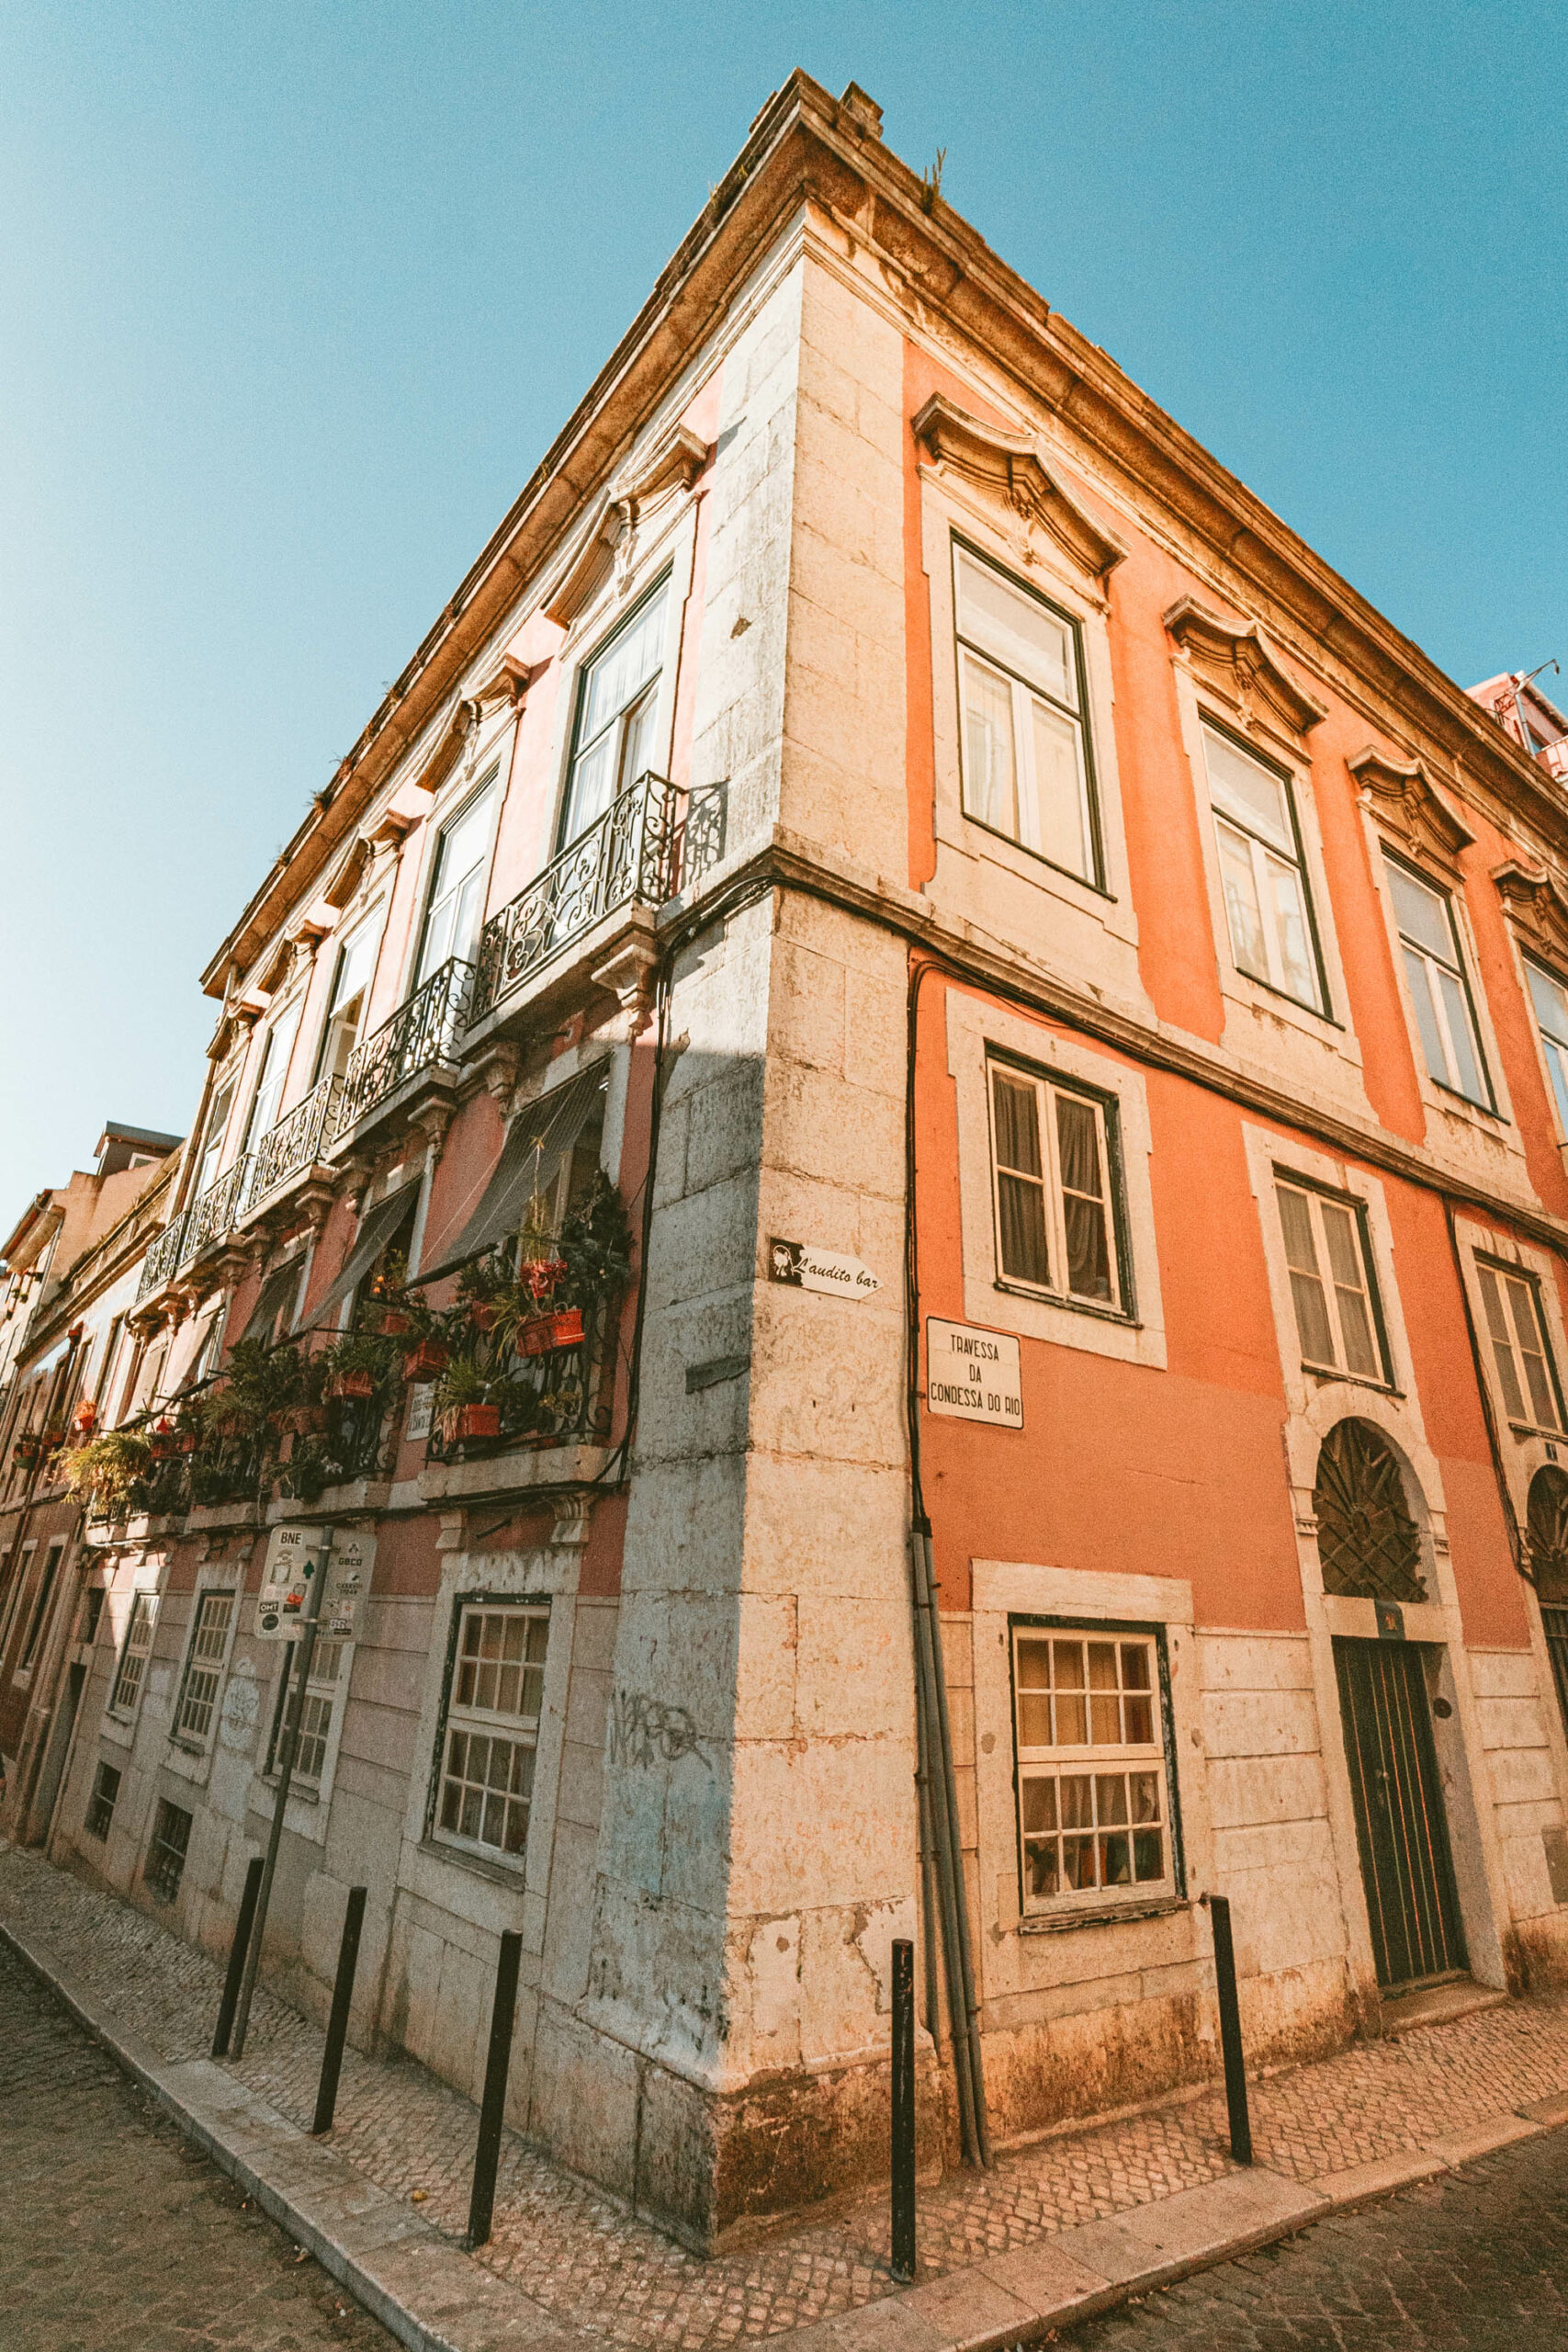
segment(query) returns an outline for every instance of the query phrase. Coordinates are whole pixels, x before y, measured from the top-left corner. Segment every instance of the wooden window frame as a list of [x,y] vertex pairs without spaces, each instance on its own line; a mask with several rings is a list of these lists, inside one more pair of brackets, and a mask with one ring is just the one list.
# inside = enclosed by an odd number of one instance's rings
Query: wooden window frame
[[[119,1723],[131,1724],[136,1720],[146,1687],[147,1672],[155,1644],[160,1595],[140,1589],[131,1594],[132,1604],[118,1652],[107,1712]],[[121,1695],[128,1668],[132,1658],[132,1641],[139,1623],[145,1622],[147,1632],[146,1646],[134,1654],[137,1661],[136,1676],[128,1704]],[[144,1622],[141,1613],[144,1603],[146,1611]]]
[[[1204,754],[1204,779],[1215,836],[1219,892],[1233,966],[1244,979],[1324,1020],[1333,1021],[1330,993],[1293,773],[1244,741],[1206,710],[1200,708],[1199,722]],[[1266,960],[1280,960],[1263,883],[1262,864],[1270,854],[1293,870],[1301,890],[1304,930],[1316,990],[1314,1001],[1300,997],[1280,977],[1254,972],[1240,963],[1224,887],[1224,869],[1220,840],[1220,828],[1226,827],[1247,841],[1265,943]],[[1264,771],[1282,786],[1294,854],[1292,859],[1216,799],[1213,774],[1208,764],[1207,738],[1218,737],[1234,752]]]
[[[1274,1213],[1279,1222],[1293,1322],[1301,1350],[1301,1367],[1316,1378],[1338,1380],[1391,1393],[1395,1389],[1392,1348],[1377,1276],[1367,1204],[1360,1198],[1314,1180],[1278,1163],[1273,1170],[1275,1190]],[[1381,1368],[1377,1375],[1353,1373],[1346,1363],[1323,1364],[1306,1355],[1295,1301],[1293,1277],[1298,1269],[1292,1267],[1279,1203],[1280,1187],[1303,1194],[1319,1211],[1313,1220],[1314,1245],[1320,1253],[1316,1272],[1333,1337],[1343,1351],[1342,1320],[1329,1253],[1323,1235],[1321,1209],[1325,1203],[1348,1214],[1353,1224],[1374,1344]]]
[[[468,1838],[441,1825],[444,1783],[447,1780],[448,1739],[454,1714],[459,1719],[457,1728],[532,1747],[536,1761],[543,1720],[543,1694],[552,1608],[549,1595],[479,1590],[454,1594],[423,1830],[426,1839],[449,1857],[521,1874],[525,1871],[527,1845],[536,1815],[536,1797],[532,1782],[527,1795],[528,1819],[522,1849],[513,1850]],[[462,1631],[471,1613],[511,1612],[545,1626],[546,1654],[536,1661],[539,1675],[540,1710],[535,1718],[505,1717],[460,1704],[454,1697],[460,1663]]]
[[[1532,1270],[1475,1250],[1472,1256],[1483,1310],[1481,1337],[1488,1347],[1509,1428],[1552,1440],[1562,1440],[1568,1431],[1568,1420],[1562,1384],[1542,1302],[1540,1277]],[[1534,1405],[1533,1385],[1521,1360],[1527,1352],[1518,1335],[1517,1312],[1511,1297],[1506,1298],[1500,1287],[1495,1293],[1505,1323],[1505,1335],[1499,1340],[1488,1295],[1488,1277],[1494,1284],[1515,1283],[1528,1295],[1540,1353],[1557,1419],[1553,1426],[1523,1410],[1527,1395]],[[1522,1409],[1515,1415],[1509,1402],[1510,1379]],[[1505,1374],[1500,1347],[1508,1351],[1509,1371]]]
[[[175,1745],[197,1754],[206,1754],[213,1736],[231,1643],[238,1616],[239,1592],[233,1585],[203,1586],[197,1592],[170,1736]],[[206,1617],[209,1603],[226,1601],[229,1606],[220,1629],[218,1652],[198,1656],[198,1648],[204,1637]],[[195,1702],[207,1708],[207,1721],[199,1730],[186,1723],[195,1677],[211,1678],[211,1693]]]
[[[1066,1080],[992,1048],[985,1056],[985,1079],[993,1249],[998,1289],[1118,1322],[1135,1320],[1131,1254],[1122,1191],[1117,1098],[1074,1079]],[[1048,1264],[1062,1269],[1065,1283],[1068,1261],[1057,1125],[1050,1111],[1060,1097],[1093,1112],[1102,1169],[1102,1203],[1112,1295],[1108,1301],[1050,1283],[1036,1283],[1009,1272],[1004,1264],[1000,1178],[1008,1172],[999,1162],[995,1084],[997,1076],[1034,1088],[1036,1132],[1041,1150]]]
[[1442,1076],[1431,1069],[1417,1008],[1412,1003],[1420,1064],[1432,1086],[1494,1117],[1501,1116],[1455,907],[1453,888],[1418,867],[1384,842],[1382,853],[1389,865],[1441,903],[1454,959],[1449,966],[1430,947],[1404,931],[1391,888],[1389,905],[1407,991],[1414,997],[1414,986],[1403,959],[1414,955],[1427,968],[1447,969],[1459,985],[1470,1027],[1470,1038],[1483,1094],[1473,1096],[1454,1081],[1458,1069],[1450,1020],[1440,989],[1428,989],[1427,994],[1451,1076]]

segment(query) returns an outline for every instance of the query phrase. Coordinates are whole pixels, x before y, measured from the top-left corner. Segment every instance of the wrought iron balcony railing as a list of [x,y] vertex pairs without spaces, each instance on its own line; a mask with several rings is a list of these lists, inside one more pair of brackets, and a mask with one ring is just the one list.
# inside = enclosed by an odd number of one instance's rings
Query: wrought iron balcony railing
[[337,1075],[321,1080],[286,1116],[268,1130],[251,1157],[252,1178],[244,1206],[252,1209],[289,1179],[321,1159],[334,1132],[343,1081]]
[[434,1464],[484,1457],[506,1451],[604,1442],[612,1427],[607,1387],[609,1351],[614,1329],[614,1310],[602,1300],[585,1310],[582,1340],[535,1356],[508,1350],[489,1389],[489,1401],[498,1409],[499,1433],[487,1437],[460,1437],[457,1415],[435,1422],[427,1443],[427,1458]]
[[179,1215],[150,1246],[143,1260],[137,1293],[138,1302],[173,1275],[183,1261],[184,1241],[187,1212]]
[[385,1023],[354,1049],[344,1081],[334,1133],[341,1136],[405,1082],[440,1059],[456,1058],[457,1041],[467,1022],[474,965],[455,956],[440,967]]
[[252,1164],[249,1154],[243,1157],[193,1202],[186,1216],[184,1239],[179,1260],[182,1266],[194,1261],[202,1251],[221,1239],[234,1225],[243,1201]]
[[667,780],[648,773],[619,797],[597,820],[553,861],[537,878],[487,922],[480,938],[469,1019],[472,1026],[525,983],[533,973],[592,930],[604,916],[632,902],[656,907],[673,894],[677,860],[676,788]]

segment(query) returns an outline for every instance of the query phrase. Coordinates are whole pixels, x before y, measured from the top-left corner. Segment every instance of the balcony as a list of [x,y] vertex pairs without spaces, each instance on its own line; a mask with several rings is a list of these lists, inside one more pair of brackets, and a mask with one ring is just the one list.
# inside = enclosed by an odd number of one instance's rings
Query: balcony
[[557,957],[580,942],[616,910],[635,906],[655,909],[674,894],[682,861],[680,805],[684,797],[668,780],[648,773],[615,800],[601,818],[556,858],[532,884],[486,923],[480,940],[468,1025],[476,1027]]
[[252,1166],[250,1156],[246,1154],[194,1201],[184,1219],[184,1237],[178,1261],[182,1269],[224,1238],[238,1219],[245,1194]]
[[342,1078],[331,1075],[319,1082],[288,1114],[267,1131],[251,1156],[251,1179],[243,1211],[248,1216],[304,1171],[321,1162],[336,1128],[343,1089]]
[[474,974],[473,964],[451,957],[381,1027],[354,1048],[345,1074],[333,1138],[335,1144],[385,1109],[413,1082],[459,1060],[458,1041],[467,1024]]
[[171,1223],[150,1247],[143,1261],[136,1295],[138,1304],[175,1275],[183,1261],[186,1213],[182,1213]]

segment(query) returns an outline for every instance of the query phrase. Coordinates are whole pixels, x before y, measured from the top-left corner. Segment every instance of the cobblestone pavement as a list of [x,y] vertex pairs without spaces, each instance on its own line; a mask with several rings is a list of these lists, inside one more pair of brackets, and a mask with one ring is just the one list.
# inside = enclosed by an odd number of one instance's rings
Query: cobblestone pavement
[[[511,2136],[502,2157],[492,2240],[480,2257],[558,2315],[615,2346],[702,2352],[803,2324],[891,2294],[886,2200],[870,2197],[815,2226],[773,2234],[742,2251],[705,2263]],[[1252,2118],[1257,2160],[1301,2181],[1418,2150],[1449,2132],[1568,2087],[1568,2003],[1537,1999],[1508,2004],[1275,2075],[1253,2086]],[[920,2193],[919,2249],[922,2276],[935,2276],[1214,2179],[1230,2170],[1223,2095],[1215,2089],[1008,2154],[986,2177],[961,2172]],[[155,1920],[25,1853],[0,1849],[0,1914],[44,1937],[78,1978],[167,2060],[206,2054],[220,1987],[219,1963],[170,1936]],[[457,2237],[464,2229],[478,2115],[472,2105],[412,2063],[373,2061],[347,2052],[332,2143],[385,2190],[416,2198],[423,2216]],[[309,2129],[322,2042],[319,2030],[271,1996],[258,1992],[246,2055],[233,2072],[283,2113]]]
[[1293,2239],[1201,2274],[1057,2339],[1075,2352],[1542,2352],[1568,2345],[1568,2192],[1564,2184],[1564,2133],[1554,2131],[1405,2193],[1380,2207],[1324,2222]]
[[8,2352],[172,2352],[172,2346],[244,2346],[252,2352],[313,2352],[313,2347],[352,2347],[352,2352],[391,2352],[393,2340],[265,2217],[146,2100],[18,1961],[0,1947],[0,2338]]

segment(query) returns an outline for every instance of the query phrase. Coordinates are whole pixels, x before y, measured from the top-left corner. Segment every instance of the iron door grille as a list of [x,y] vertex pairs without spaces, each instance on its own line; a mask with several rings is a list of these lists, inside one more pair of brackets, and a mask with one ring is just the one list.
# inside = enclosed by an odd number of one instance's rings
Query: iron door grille
[[1401,1643],[1335,1639],[1334,1647],[1359,1845],[1378,1981],[1384,1988],[1418,1982],[1465,1970],[1467,1963],[1419,1646]]

